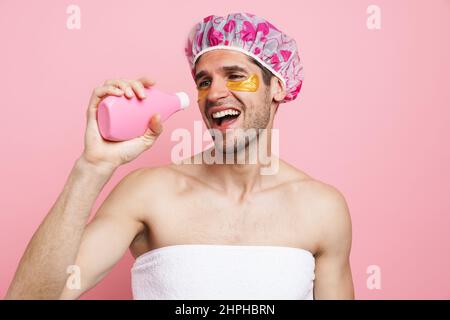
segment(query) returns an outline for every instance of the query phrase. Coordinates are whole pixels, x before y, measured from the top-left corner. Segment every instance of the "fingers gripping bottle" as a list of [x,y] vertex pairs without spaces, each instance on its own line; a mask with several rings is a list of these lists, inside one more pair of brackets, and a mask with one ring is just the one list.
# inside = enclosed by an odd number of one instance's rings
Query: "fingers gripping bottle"
[[154,113],[159,113],[161,116],[161,123],[177,111],[185,109],[189,106],[189,96],[184,92],[178,92],[174,94],[165,93],[154,87],[145,88],[146,98],[142,100],[134,96],[130,99],[124,96],[109,96],[103,99],[98,106],[97,115],[98,126],[100,133],[105,140],[114,141],[125,141],[143,135],[147,128],[150,120]]

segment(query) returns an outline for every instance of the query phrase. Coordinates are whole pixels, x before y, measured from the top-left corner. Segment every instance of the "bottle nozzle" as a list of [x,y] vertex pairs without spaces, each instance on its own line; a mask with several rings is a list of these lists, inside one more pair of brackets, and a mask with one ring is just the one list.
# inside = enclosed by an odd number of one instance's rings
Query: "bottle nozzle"
[[188,107],[190,103],[190,101],[188,95],[184,92],[179,92],[175,93],[178,97],[180,101],[181,105],[181,108],[184,109]]

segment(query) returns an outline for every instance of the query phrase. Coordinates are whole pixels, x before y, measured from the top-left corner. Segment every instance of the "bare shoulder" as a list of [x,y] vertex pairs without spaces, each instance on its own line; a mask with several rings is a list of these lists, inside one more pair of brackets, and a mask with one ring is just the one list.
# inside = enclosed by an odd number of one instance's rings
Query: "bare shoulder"
[[312,213],[311,216],[316,233],[316,243],[317,245],[316,258],[322,257],[331,257],[337,261],[344,262],[348,260],[350,254],[352,239],[352,227],[350,214],[346,199],[342,193],[335,187],[329,184],[316,180],[312,180],[307,183],[306,191],[311,195],[309,205]]
[[298,210],[310,224],[316,231],[322,246],[336,241],[347,245],[351,238],[351,220],[348,205],[343,193],[334,186],[313,177],[312,176],[292,167],[291,175],[296,177],[291,184],[290,188],[295,196],[294,204],[302,210]]
[[141,210],[145,216],[149,213],[151,206],[163,203],[167,203],[187,190],[192,179],[189,174],[189,170],[184,169],[180,166],[171,164],[167,165],[150,167],[144,167],[136,169],[127,174],[119,183],[123,185],[122,191],[129,196],[133,194],[134,199],[139,201],[140,204],[145,207]]
[[309,207],[313,210],[316,216],[322,219],[326,218],[328,222],[333,222],[329,220],[343,219],[348,213],[347,201],[341,191],[334,186],[314,178],[310,178],[301,182],[301,186],[300,188],[304,195],[309,199],[308,203]]
[[127,173],[115,186],[108,196],[108,202],[122,208],[123,213],[136,219],[140,219],[144,213],[145,207],[150,202],[162,194],[168,193],[166,191],[169,187],[170,181],[174,180],[171,170],[169,170],[164,166],[159,167],[144,167],[135,169]]
[[145,184],[146,186],[161,187],[166,186],[172,183],[177,182],[184,177],[183,170],[177,169],[177,167],[184,167],[180,165],[169,164],[167,165],[151,167],[144,167],[136,169],[127,174],[127,176],[123,178],[133,180],[138,187],[141,184]]
[[346,200],[342,192],[335,187],[331,185],[313,177],[309,174],[296,168],[284,161],[283,162],[283,166],[285,166],[285,175],[293,178],[287,180],[290,181],[290,187],[295,194],[297,199],[303,203],[306,201],[307,205],[317,213],[317,214],[326,212],[331,216],[333,212],[342,211],[347,208]]
[[169,189],[171,194],[175,195],[184,190],[188,187],[189,181],[195,179],[195,172],[194,170],[196,166],[191,166],[187,168],[188,165],[182,165],[170,164],[168,165],[160,166],[156,167],[142,168],[136,170],[136,177],[138,181],[137,185],[142,184],[148,191],[150,187],[154,190],[160,190],[159,195],[160,197],[162,193],[166,193]]
[[153,175],[153,176],[159,171],[151,168],[142,167],[142,168],[134,169],[121,178],[112,191],[108,197],[115,197],[123,199],[128,199],[127,202],[134,201],[134,202],[148,190],[148,181],[156,181],[156,179],[147,178]]

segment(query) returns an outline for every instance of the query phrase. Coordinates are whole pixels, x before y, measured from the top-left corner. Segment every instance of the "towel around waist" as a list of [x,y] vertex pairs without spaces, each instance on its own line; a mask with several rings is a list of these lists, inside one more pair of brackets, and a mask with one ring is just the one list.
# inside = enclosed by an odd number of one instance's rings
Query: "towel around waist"
[[313,287],[315,260],[311,252],[299,248],[278,246],[187,244],[185,245],[173,245],[159,248],[148,252],[138,257],[131,270],[133,299],[259,299],[313,299]]

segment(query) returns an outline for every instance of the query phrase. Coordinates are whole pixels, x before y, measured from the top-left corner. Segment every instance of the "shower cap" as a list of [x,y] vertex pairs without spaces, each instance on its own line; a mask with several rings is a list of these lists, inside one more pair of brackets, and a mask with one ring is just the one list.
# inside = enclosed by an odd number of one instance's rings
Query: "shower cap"
[[286,91],[286,96],[282,102],[286,102],[294,100],[297,96],[301,88],[303,80],[303,65],[298,53],[298,49],[295,40],[278,29],[265,19],[249,13],[233,13],[224,17],[212,15],[206,17],[200,22],[195,25],[189,33],[185,48],[185,53],[190,65],[192,76],[194,77],[195,64],[201,55],[209,51],[217,49],[225,49],[237,51],[252,57],[271,72],[275,76],[281,80]]

